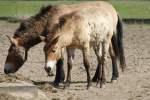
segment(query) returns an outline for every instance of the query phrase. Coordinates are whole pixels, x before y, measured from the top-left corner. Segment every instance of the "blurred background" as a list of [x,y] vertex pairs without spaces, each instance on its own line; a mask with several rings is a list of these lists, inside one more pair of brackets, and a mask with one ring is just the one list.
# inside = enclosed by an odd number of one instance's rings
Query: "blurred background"
[[[38,12],[40,8],[44,5],[53,4],[70,4],[75,3],[86,2],[86,0],[60,0],[62,1],[54,0],[0,0],[0,17],[9,17],[22,18],[31,16]],[[146,19],[150,18],[150,0],[106,0],[109,2],[114,6],[123,18],[133,18]]]

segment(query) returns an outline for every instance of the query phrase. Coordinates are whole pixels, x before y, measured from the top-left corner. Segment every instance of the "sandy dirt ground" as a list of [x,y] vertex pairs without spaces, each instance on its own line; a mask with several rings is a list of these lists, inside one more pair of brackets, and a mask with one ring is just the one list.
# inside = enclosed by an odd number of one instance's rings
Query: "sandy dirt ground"
[[[97,87],[96,84],[97,83],[93,83],[91,88],[88,90],[86,90],[86,73],[83,64],[81,51],[79,50],[76,51],[74,66],[72,70],[72,82],[70,88],[66,90],[63,90],[63,84],[61,84],[59,88],[55,88],[51,86],[50,87],[50,89],[45,89],[44,91],[48,97],[52,100],[150,100],[150,45],[150,26],[148,25],[136,25],[138,24],[130,25],[126,25],[125,23],[124,28],[125,32],[124,33],[124,43],[126,59],[127,67],[125,72],[123,74],[120,70],[120,75],[118,81],[114,83],[110,83],[111,75],[111,63],[109,58],[108,63],[108,65],[106,69],[107,78],[107,82],[105,87],[103,88],[99,88],[99,84]],[[44,85],[45,83],[48,88],[47,84],[53,82],[54,78],[54,76],[50,77],[47,77],[43,67],[44,67],[44,56],[43,49],[44,43],[41,43],[37,45],[30,49],[28,59],[27,61],[21,68],[17,73],[37,83],[42,83],[39,85]],[[8,51],[10,44],[8,40],[5,35],[7,34],[8,35],[13,36],[13,33],[18,26],[18,24],[12,24],[0,21],[0,73],[3,74],[3,70],[5,61]],[[91,51],[91,76],[93,77],[96,67],[97,63],[96,58],[92,50]],[[66,68],[66,56],[65,58],[65,70]]]

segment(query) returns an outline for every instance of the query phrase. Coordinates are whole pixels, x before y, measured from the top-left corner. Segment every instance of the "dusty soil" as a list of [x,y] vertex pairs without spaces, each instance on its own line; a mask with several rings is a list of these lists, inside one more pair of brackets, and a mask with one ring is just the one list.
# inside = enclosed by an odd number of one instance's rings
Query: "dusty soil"
[[11,75],[0,74],[0,83],[4,82],[9,83],[15,83],[19,81],[25,81],[29,83],[31,83],[33,82],[29,79],[25,77],[20,74],[11,74],[13,75],[9,74]]
[[15,100],[18,99],[10,95],[5,93],[1,93],[0,96],[0,100]]
[[[43,68],[44,64],[44,58],[43,49],[44,43],[39,43],[41,44],[37,45],[30,49],[29,54],[28,60],[27,61],[21,68],[17,73],[17,74],[27,78],[28,79],[33,81],[39,88],[43,90],[50,99],[55,100],[150,100],[150,45],[150,25],[139,25],[133,24],[135,25],[124,25],[125,29],[124,36],[125,51],[127,66],[126,70],[123,74],[120,70],[120,76],[118,81],[114,83],[110,83],[111,75],[111,63],[109,58],[108,63],[108,65],[106,69],[107,77],[107,82],[108,82],[104,88],[99,88],[99,84],[97,87],[95,83],[93,83],[91,88],[90,90],[86,90],[86,73],[83,65],[81,52],[77,49],[75,59],[73,70],[72,68],[72,83],[69,89],[65,90],[63,90],[63,84],[58,88],[57,89],[50,85],[52,81],[53,83],[54,77],[55,76],[49,77],[48,78]],[[9,41],[8,40],[5,35],[7,34],[8,35],[13,36],[14,29],[15,30],[18,26],[18,24],[12,24],[4,22],[0,22],[0,74],[3,74],[3,69],[8,49],[10,45]],[[94,71],[95,73],[96,64],[97,64],[95,55],[94,54],[92,50],[91,55],[91,76],[93,77]],[[65,62],[65,70],[66,68],[66,60]]]

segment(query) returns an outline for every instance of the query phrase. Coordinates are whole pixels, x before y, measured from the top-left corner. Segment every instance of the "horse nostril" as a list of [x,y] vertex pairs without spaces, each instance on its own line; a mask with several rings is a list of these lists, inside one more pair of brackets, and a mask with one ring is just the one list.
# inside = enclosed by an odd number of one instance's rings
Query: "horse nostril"
[[51,68],[49,67],[45,67],[45,71],[48,73],[52,72],[51,71]]
[[51,69],[50,67],[49,67],[46,69],[49,70],[50,73]]

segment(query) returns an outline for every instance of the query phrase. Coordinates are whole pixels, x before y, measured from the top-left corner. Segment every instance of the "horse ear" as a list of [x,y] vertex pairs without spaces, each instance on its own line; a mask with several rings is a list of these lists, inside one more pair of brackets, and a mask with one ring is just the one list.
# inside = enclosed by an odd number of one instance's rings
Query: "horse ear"
[[44,42],[46,41],[46,37],[42,36],[39,36],[41,41],[45,41]]
[[11,44],[13,44],[17,45],[18,43],[18,41],[12,37],[11,37],[7,35],[6,36],[9,40]]
[[58,42],[59,36],[58,36],[52,40],[51,44],[56,44]]

